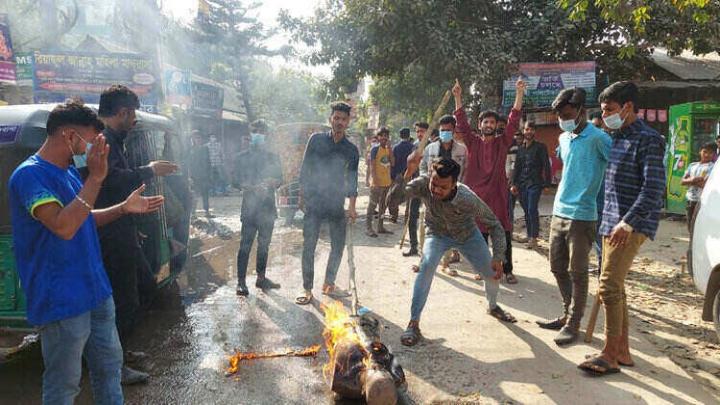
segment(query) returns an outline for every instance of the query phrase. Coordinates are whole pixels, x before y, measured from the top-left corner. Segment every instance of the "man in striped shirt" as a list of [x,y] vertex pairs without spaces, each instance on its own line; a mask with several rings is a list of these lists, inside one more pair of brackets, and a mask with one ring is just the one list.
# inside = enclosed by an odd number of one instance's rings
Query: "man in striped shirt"
[[624,282],[639,248],[647,238],[653,239],[657,231],[665,186],[665,172],[663,164],[665,141],[661,135],[636,116],[637,111],[638,87],[631,82],[618,82],[605,89],[599,96],[603,120],[610,132],[613,140],[605,180],[605,194],[603,216],[599,232],[603,237],[603,257],[599,293],[606,312],[605,345],[601,354],[579,365],[583,370],[596,375],[602,375],[619,372],[619,365],[632,366],[634,363],[630,354],[628,336],[628,314]]

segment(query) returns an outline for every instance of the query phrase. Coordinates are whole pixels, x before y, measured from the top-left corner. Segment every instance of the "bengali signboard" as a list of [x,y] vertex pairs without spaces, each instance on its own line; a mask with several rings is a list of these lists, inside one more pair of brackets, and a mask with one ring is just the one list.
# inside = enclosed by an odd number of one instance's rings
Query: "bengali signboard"
[[19,52],[15,54],[16,76],[16,86],[33,86],[33,81],[34,57],[33,53],[25,52]]
[[215,118],[219,118],[222,116],[223,100],[224,93],[222,88],[209,84],[197,81],[192,81],[192,109],[195,114]]
[[185,109],[190,107],[192,102],[192,88],[191,79],[192,73],[188,70],[182,70],[174,68],[169,68],[163,71],[163,79],[165,99],[166,104],[175,105],[179,106]]
[[597,97],[596,86],[595,62],[573,62],[571,63],[527,63],[518,65],[520,74],[503,81],[503,107],[511,107],[515,97],[515,86],[518,76],[522,76],[528,85],[524,104],[526,108],[541,108],[550,107],[559,92],[565,88],[580,87],[587,91],[586,105],[595,105]]
[[80,97],[88,104],[98,104],[101,92],[114,84],[126,86],[135,92],[140,99],[141,109],[151,112],[157,112],[158,92],[159,85],[153,64],[147,57],[135,54],[111,53],[101,54],[77,52],[35,52],[34,57],[33,90],[35,103],[49,103],[62,102],[71,97]]
[[15,83],[16,77],[15,63],[11,38],[10,35],[9,22],[7,14],[0,14],[0,82]]

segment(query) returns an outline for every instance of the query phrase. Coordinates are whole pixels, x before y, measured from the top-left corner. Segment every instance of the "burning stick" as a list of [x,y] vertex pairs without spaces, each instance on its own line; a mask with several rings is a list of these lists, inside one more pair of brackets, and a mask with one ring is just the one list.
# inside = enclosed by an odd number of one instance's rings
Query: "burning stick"
[[238,352],[229,358],[229,367],[227,370],[227,375],[233,375],[239,371],[239,361],[248,360],[281,357],[315,357],[319,352],[322,346],[318,345],[314,345],[304,349],[288,349],[281,351],[259,353],[251,352]]

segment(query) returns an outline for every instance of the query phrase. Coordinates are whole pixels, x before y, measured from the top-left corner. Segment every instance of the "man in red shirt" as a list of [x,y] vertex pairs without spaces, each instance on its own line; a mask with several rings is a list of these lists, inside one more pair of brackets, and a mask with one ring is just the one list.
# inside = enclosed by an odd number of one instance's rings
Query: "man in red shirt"
[[[456,110],[454,114],[457,121],[455,133],[459,135],[467,147],[468,152],[464,179],[464,183],[486,203],[500,221],[506,233],[506,241],[507,245],[504,266],[506,281],[510,284],[516,284],[517,280],[513,273],[511,248],[512,232],[512,224],[510,220],[507,186],[507,179],[505,171],[506,157],[513,140],[513,136],[518,129],[521,116],[521,111],[526,83],[520,78],[516,84],[516,95],[513,107],[508,117],[504,133],[497,137],[495,133],[500,116],[495,111],[485,111],[480,114],[478,120],[479,133],[474,132],[471,128],[466,114],[463,108],[462,95],[462,88],[457,79],[452,91],[455,101]],[[489,232],[482,224],[477,223],[486,239]]]

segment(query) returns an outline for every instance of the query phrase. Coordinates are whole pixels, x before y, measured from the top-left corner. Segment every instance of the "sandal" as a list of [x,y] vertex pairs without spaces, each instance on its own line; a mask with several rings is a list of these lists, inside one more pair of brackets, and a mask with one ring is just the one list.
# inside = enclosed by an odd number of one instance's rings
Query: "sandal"
[[496,307],[490,310],[488,310],[488,314],[501,321],[511,323],[516,323],[517,319],[513,316],[510,314],[506,312],[498,305]]
[[313,296],[312,292],[308,290],[304,290],[303,292],[296,297],[295,302],[296,304],[301,305],[307,305],[311,303],[313,298]]
[[441,270],[444,273],[452,277],[456,277],[458,276],[458,272],[454,269],[447,267],[442,267]]
[[606,375],[613,374],[621,372],[620,368],[615,368],[610,366],[609,362],[601,357],[597,356],[590,360],[584,362],[579,365],[578,364],[578,368],[594,376],[600,377]]
[[338,299],[350,297],[351,295],[350,293],[341,289],[334,285],[324,285],[323,288],[322,294],[325,295],[329,296],[329,297]]
[[[635,365],[634,361],[629,362],[625,362],[618,360],[618,364],[621,366],[626,367],[634,367]],[[594,357],[593,355],[589,354],[585,356],[585,359],[588,360]]]
[[508,273],[506,276],[506,282],[509,284],[518,284],[518,280],[512,273]]
[[460,261],[461,261],[459,252],[455,251],[452,251],[450,255],[449,262],[450,263],[460,263]]
[[406,346],[413,346],[418,343],[421,336],[420,330],[418,326],[412,327],[409,326],[404,332],[401,336],[401,343]]

